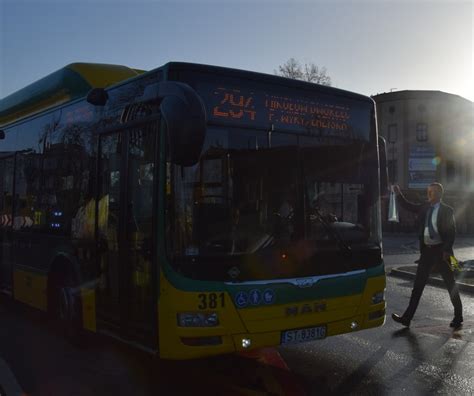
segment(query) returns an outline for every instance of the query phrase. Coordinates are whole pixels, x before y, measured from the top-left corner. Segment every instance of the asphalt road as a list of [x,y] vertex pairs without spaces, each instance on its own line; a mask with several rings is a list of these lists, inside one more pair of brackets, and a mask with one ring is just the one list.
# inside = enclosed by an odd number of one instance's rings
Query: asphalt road
[[[0,302],[0,395],[14,396],[21,394],[20,389],[28,395],[43,396],[69,395],[74,396],[99,395],[155,395],[206,394],[210,395],[253,394],[290,394],[274,379],[281,379],[286,371],[257,362],[253,359],[231,356],[187,362],[162,362],[112,341],[94,337],[87,348],[71,345],[43,315],[31,308]],[[310,395],[333,394],[394,394],[427,395],[432,393],[465,395],[474,394],[474,295],[462,294],[466,322],[460,331],[452,331],[448,326],[452,316],[452,309],[446,289],[427,286],[416,315],[409,330],[403,329],[389,318],[391,312],[403,312],[408,302],[413,282],[389,276],[387,280],[387,322],[383,327],[278,349],[294,376],[290,378]],[[410,263],[417,257],[415,237],[385,238],[387,270],[394,265]],[[464,259],[474,258],[474,237],[458,241],[456,253]]]
[[[415,395],[441,394],[452,395],[474,395],[474,295],[461,292],[465,323],[461,330],[453,331],[449,326],[454,312],[445,288],[430,286],[426,287],[416,314],[408,330],[391,320],[391,312],[403,313],[408,303],[414,281],[387,276],[387,319],[383,327],[285,348],[278,349],[290,368],[300,379],[309,395],[341,394],[364,395],[396,395],[400,394]],[[413,263],[419,256],[416,235],[403,236],[384,236],[384,245],[386,270],[388,274],[392,267]],[[455,246],[456,256],[461,260],[474,259],[474,237],[458,237]]]
[[289,371],[275,349],[263,350],[249,356],[230,355],[190,361],[162,361],[144,353],[107,338],[93,336],[88,339],[86,346],[71,344],[60,332],[57,327],[40,312],[12,302],[1,296],[0,301],[0,396],[70,396],[111,395],[116,396],[191,395],[284,395],[296,390],[295,395],[305,394],[299,382]]
[[340,394],[363,395],[396,395],[400,394],[415,395],[441,394],[452,395],[474,395],[474,296],[466,294],[461,295],[464,306],[464,325],[461,330],[453,331],[449,326],[453,312],[447,291],[441,288],[427,286],[414,319],[409,329],[405,329],[390,319],[391,312],[402,313],[407,306],[413,282],[388,276],[387,281],[387,320],[383,327],[286,348],[280,348],[281,354],[293,372],[298,375],[310,395]]

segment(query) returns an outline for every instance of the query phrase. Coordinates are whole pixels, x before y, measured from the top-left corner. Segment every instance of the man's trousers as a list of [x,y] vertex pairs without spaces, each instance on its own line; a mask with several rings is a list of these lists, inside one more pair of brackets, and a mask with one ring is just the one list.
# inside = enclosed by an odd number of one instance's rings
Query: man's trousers
[[442,245],[437,245],[433,247],[425,246],[422,251],[416,274],[414,285],[409,304],[403,316],[405,318],[411,320],[413,317],[417,308],[422,294],[431,272],[434,266],[439,271],[444,281],[454,308],[454,316],[457,318],[462,318],[462,305],[458,289],[455,282],[454,275],[449,266],[450,265],[443,260],[443,254]]

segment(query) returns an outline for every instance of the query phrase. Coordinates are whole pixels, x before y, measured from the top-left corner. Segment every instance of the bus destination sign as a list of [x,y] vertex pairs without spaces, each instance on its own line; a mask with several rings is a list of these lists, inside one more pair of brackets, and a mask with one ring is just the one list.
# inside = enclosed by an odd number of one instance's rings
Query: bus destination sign
[[207,87],[199,90],[206,104],[209,120],[220,123],[230,123],[234,125],[251,126],[258,128],[273,128],[277,130],[320,136],[350,138],[366,138],[370,127],[367,112],[362,106],[368,104],[356,102],[352,103],[346,101],[342,102],[335,96],[315,92],[314,98],[302,97],[221,87]]

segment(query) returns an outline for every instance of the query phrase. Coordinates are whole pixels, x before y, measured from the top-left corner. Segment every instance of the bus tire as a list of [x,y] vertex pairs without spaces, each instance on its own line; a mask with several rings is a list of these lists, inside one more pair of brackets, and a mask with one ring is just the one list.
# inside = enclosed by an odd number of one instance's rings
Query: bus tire
[[53,265],[48,277],[48,287],[47,291],[48,301],[48,314],[58,326],[60,330],[68,339],[74,343],[81,342],[82,334],[80,315],[81,313],[79,288],[74,278],[71,264],[65,260],[57,260]]

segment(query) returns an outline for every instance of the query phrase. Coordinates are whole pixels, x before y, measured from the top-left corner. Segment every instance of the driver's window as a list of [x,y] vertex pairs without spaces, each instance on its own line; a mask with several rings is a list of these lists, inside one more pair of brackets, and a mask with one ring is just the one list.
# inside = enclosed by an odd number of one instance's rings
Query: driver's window
[[200,184],[201,198],[203,203],[214,204],[225,204],[226,198],[225,184],[223,172],[223,159],[219,158],[210,158],[201,160],[201,177]]
[[313,204],[320,212],[323,216],[334,221],[342,219],[342,195],[341,193],[343,185],[340,183],[320,182],[322,183],[316,183],[315,194],[313,200]]

